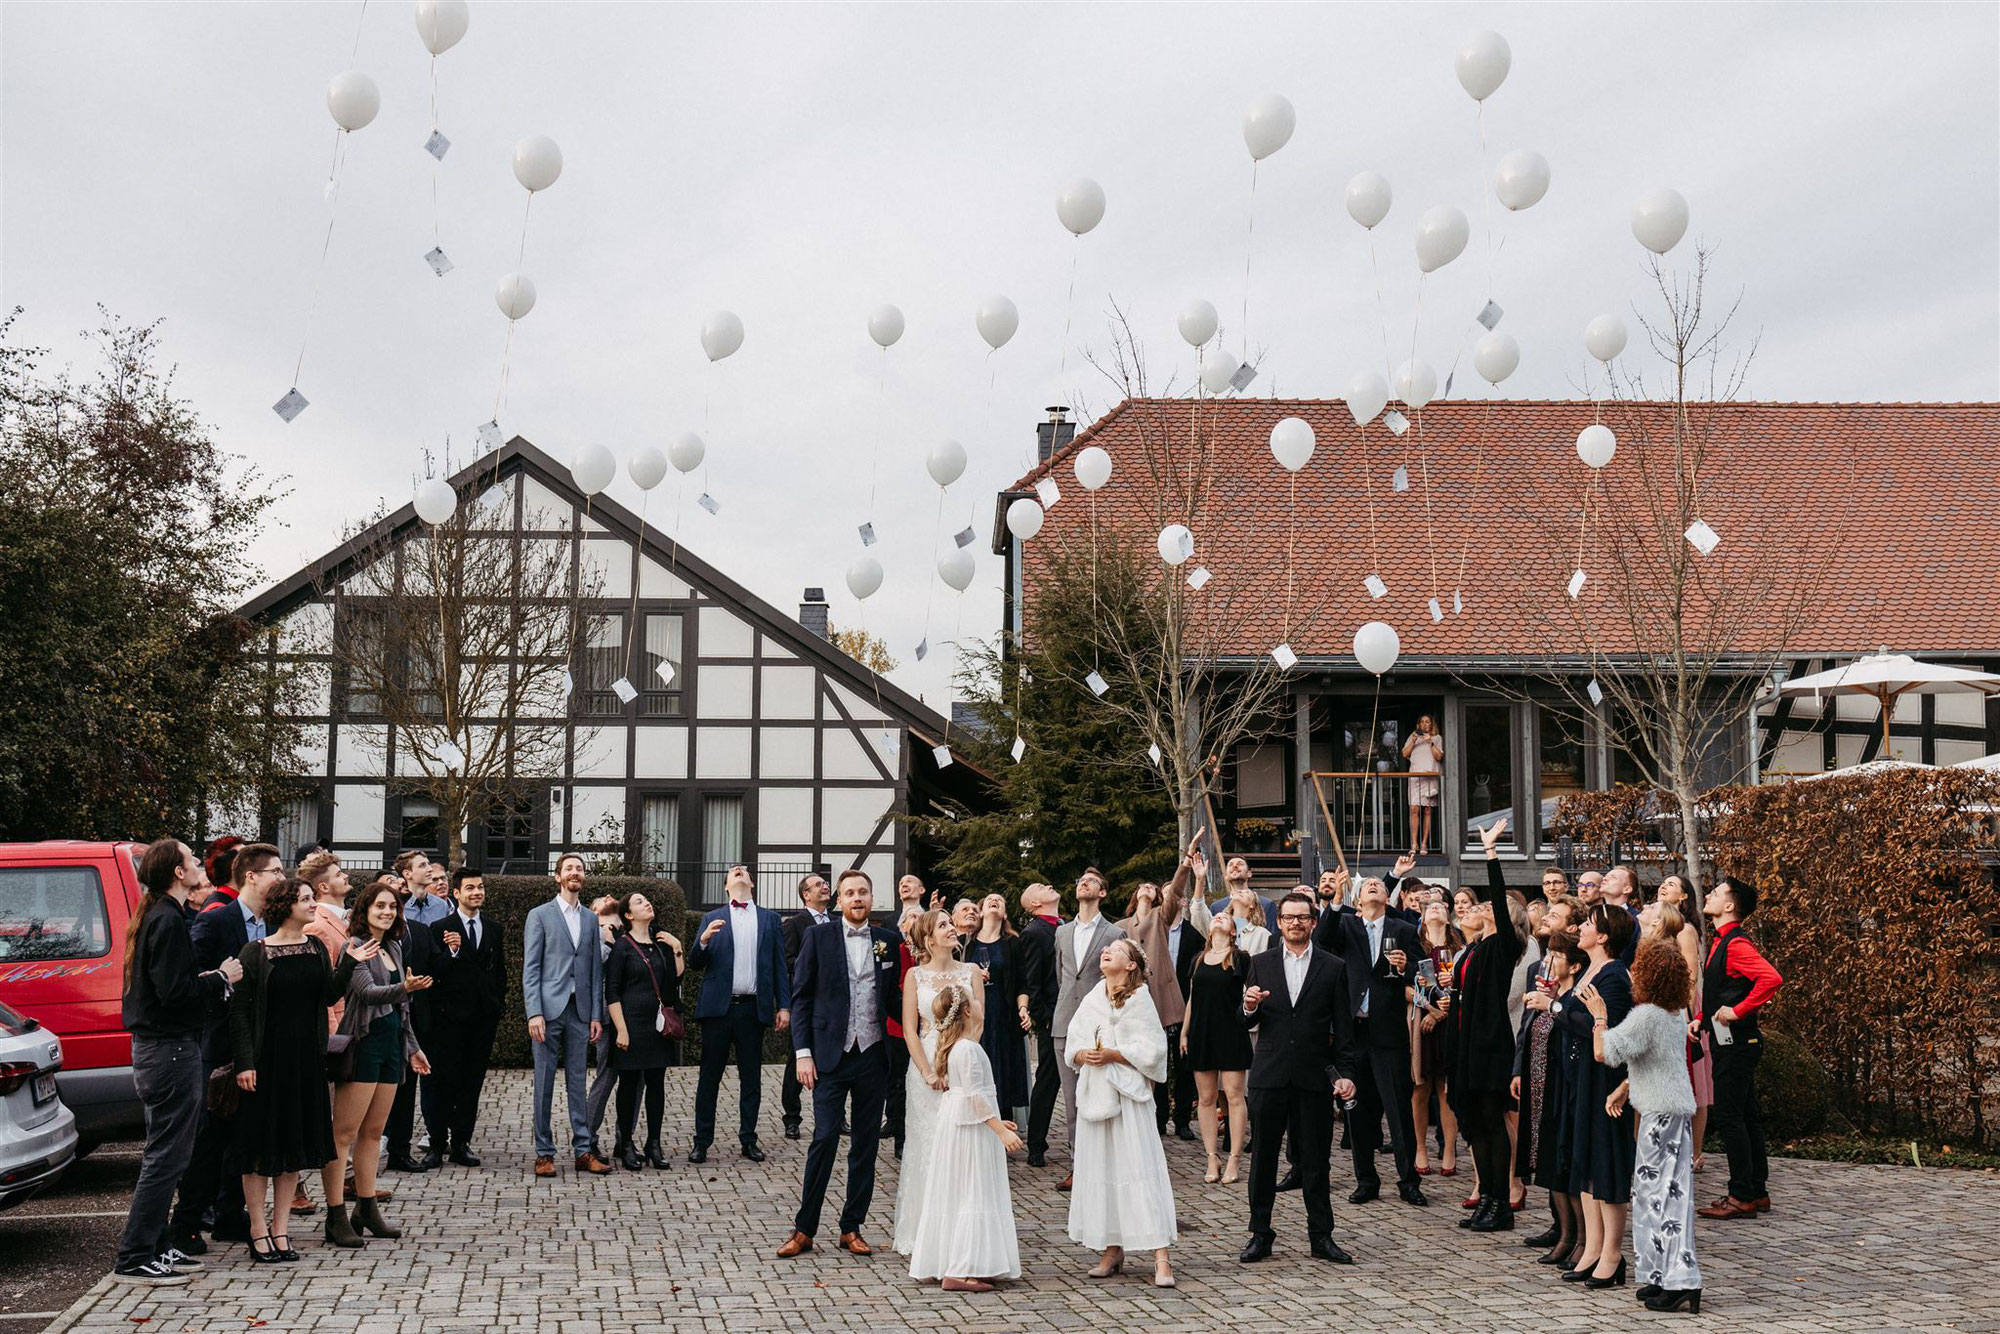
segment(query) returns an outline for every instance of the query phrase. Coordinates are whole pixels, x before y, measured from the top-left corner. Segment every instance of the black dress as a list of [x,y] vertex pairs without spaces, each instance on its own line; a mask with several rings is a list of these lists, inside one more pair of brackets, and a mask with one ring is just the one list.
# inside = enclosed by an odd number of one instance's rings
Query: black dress
[[[1593,1018],[1574,996],[1565,998],[1557,1016],[1580,1053],[1570,1091],[1570,1191],[1589,1194],[1601,1203],[1622,1204],[1629,1201],[1636,1156],[1636,1143],[1631,1109],[1616,1119],[1605,1114],[1605,1099],[1625,1078],[1625,1066],[1608,1066],[1594,1058]],[[1609,1027],[1616,1027],[1632,1009],[1629,973],[1624,963],[1614,959],[1605,963],[1589,981],[1604,999]]]
[[[1535,1155],[1532,1180],[1537,1187],[1566,1193],[1572,1190],[1572,1164],[1576,1154],[1571,1092],[1584,1075],[1583,1065],[1592,1059],[1587,1037],[1581,1046],[1552,1009],[1548,1017],[1546,1080],[1535,1140]],[[1573,997],[1563,997],[1562,1005],[1577,1005]]]
[[1197,1072],[1247,1071],[1251,1065],[1253,1050],[1248,1029],[1241,1015],[1248,958],[1238,954],[1236,968],[1209,963],[1205,956],[1197,956],[1192,970],[1188,1017],[1183,1029],[1188,1042],[1187,1068]]
[[968,942],[965,961],[988,970],[984,1001],[986,1022],[980,1041],[992,1067],[999,1106],[1004,1109],[1017,1108],[1029,1104],[1029,1076],[1025,1035],[1018,1025],[1015,998],[1025,990],[1019,983],[1016,939],[1004,936],[990,943],[973,936]]
[[679,989],[673,953],[655,939],[642,946],[628,933],[620,935],[604,965],[605,1000],[621,1006],[630,1045],[622,1051],[612,1044],[611,1067],[619,1071],[661,1069],[676,1062],[678,1044],[660,1032],[655,1019],[663,998],[672,1009]]
[[235,1150],[241,1174],[274,1177],[285,1173],[318,1169],[335,1157],[326,1068],[321,1053],[329,1009],[323,994],[327,972],[323,946],[311,937],[295,944],[264,944],[270,971],[264,994],[263,1043],[257,1054],[256,1090],[242,1094],[236,1122]]

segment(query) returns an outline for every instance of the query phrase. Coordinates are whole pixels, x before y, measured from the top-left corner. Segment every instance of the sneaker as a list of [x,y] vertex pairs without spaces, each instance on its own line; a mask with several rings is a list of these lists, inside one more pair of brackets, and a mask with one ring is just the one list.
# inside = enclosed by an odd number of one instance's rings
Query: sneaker
[[205,1267],[202,1261],[188,1254],[177,1247],[170,1247],[157,1256],[157,1262],[165,1264],[178,1273],[188,1273],[198,1271]]
[[138,1264],[120,1266],[113,1271],[113,1279],[118,1282],[157,1287],[185,1285],[190,1281],[186,1275],[175,1271],[161,1257]]

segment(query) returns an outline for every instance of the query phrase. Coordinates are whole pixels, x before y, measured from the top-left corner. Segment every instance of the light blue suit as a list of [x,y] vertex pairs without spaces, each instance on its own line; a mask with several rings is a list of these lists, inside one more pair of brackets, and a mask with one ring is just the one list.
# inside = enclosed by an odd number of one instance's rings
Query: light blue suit
[[587,1107],[586,1070],[590,1023],[604,1018],[604,1007],[597,917],[584,905],[578,906],[581,920],[577,941],[573,943],[562,906],[554,899],[533,909],[527,917],[523,955],[523,1000],[528,1018],[543,1017],[546,1027],[544,1041],[533,1044],[535,1096],[534,1133],[536,1156],[553,1156],[552,1104],[557,1066],[563,1068],[574,1155],[581,1156],[591,1149],[592,1134]]

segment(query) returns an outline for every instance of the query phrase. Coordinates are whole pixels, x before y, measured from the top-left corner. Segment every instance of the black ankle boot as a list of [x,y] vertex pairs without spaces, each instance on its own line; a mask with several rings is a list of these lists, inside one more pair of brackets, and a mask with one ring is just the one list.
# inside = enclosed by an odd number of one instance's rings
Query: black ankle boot
[[663,1152],[660,1141],[657,1136],[648,1140],[644,1153],[644,1161],[654,1169],[667,1169],[671,1167],[671,1163]]
[[628,1139],[621,1139],[616,1146],[617,1161],[628,1171],[642,1171],[645,1165],[632,1141]]
[[1480,1231],[1489,1230],[1486,1226],[1499,1203],[1494,1197],[1485,1196],[1471,1213],[1459,1220],[1459,1227]]

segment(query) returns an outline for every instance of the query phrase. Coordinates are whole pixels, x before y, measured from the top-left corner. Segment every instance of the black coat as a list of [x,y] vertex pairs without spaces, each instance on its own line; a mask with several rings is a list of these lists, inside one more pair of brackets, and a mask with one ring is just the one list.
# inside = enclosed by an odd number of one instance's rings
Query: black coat
[[[449,954],[436,939],[428,926],[406,921],[407,934],[402,946],[402,960],[404,976],[429,976],[435,979],[441,960],[449,960]],[[439,1012],[436,1004],[437,986],[434,980],[433,985],[409,996],[411,1023],[420,1039],[427,1039],[434,1031]]]
[[1017,969],[1023,994],[1028,996],[1031,1021],[1037,1029],[1045,1033],[1052,1032],[1053,1017],[1058,995],[1055,943],[1056,927],[1038,916],[1032,916],[1018,934]]
[[[805,934],[816,923],[810,911],[801,909],[785,916],[781,928],[786,963],[789,970],[796,964]],[[837,914],[828,913],[828,920],[832,920]]]
[[1354,1079],[1357,1064],[1346,969],[1338,955],[1313,947],[1298,1002],[1293,1004],[1286,986],[1281,944],[1250,958],[1245,983],[1270,993],[1245,1022],[1257,1033],[1255,1054],[1246,1085],[1252,1089],[1294,1088],[1312,1092],[1329,1092],[1335,1079]]
[[[478,947],[474,949],[464,917],[460,912],[451,913],[426,928],[436,943],[437,949],[433,964],[437,981],[433,1006],[435,1016],[453,1025],[496,1024],[504,1011],[507,983],[505,932],[492,917],[481,911]],[[453,957],[445,943],[446,933],[457,933],[461,942],[459,954]]]
[[1450,1067],[1453,1094],[1506,1092],[1511,1081],[1516,1036],[1511,1013],[1514,969],[1526,947],[1514,929],[1500,862],[1495,857],[1487,860],[1488,880],[1481,897],[1492,909],[1495,929],[1471,947],[1461,965],[1462,991],[1456,999],[1449,1023]]
[[1202,934],[1196,930],[1191,922],[1183,921],[1180,930],[1179,947],[1174,961],[1175,975],[1178,980],[1183,1001],[1187,1002],[1191,998],[1192,975],[1196,962],[1205,951],[1205,940]]
[[[239,957],[248,942],[248,928],[236,899],[218,896],[193,919],[189,932],[197,970],[205,972],[219,968],[224,959]],[[231,988],[209,993],[204,1009],[202,1042],[204,1059],[211,1070],[234,1060],[229,1025]]]
[[[1367,926],[1357,911],[1346,907],[1324,911],[1314,935],[1315,946],[1341,955],[1346,970],[1351,1014],[1359,1016],[1364,991],[1369,992],[1369,1045],[1375,1048],[1408,1051],[1407,1000],[1405,988],[1415,984],[1417,962],[1421,956],[1416,929],[1386,914],[1381,922],[1382,940],[1379,956],[1371,960]],[[1391,967],[1388,955],[1399,948],[1405,955],[1405,968],[1399,973]]]

